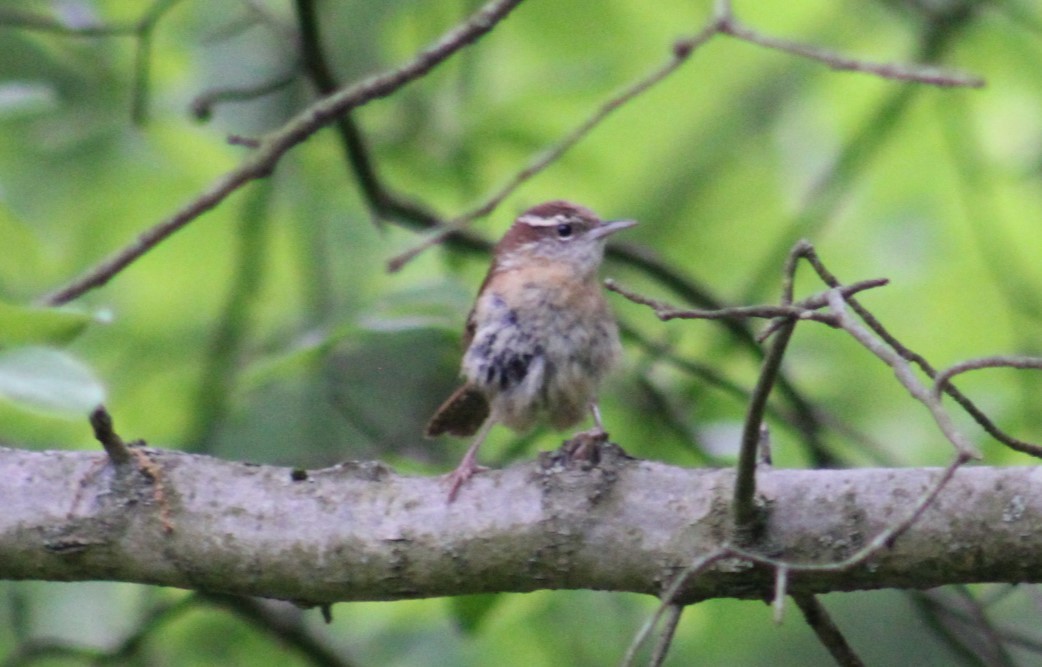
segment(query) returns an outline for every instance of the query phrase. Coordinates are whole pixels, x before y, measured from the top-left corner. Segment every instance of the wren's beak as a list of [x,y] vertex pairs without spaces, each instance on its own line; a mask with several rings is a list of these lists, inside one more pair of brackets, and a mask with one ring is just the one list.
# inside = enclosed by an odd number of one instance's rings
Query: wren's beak
[[595,239],[602,238],[623,230],[634,226],[638,224],[636,220],[625,219],[615,220],[604,221],[597,227],[588,232],[588,238]]

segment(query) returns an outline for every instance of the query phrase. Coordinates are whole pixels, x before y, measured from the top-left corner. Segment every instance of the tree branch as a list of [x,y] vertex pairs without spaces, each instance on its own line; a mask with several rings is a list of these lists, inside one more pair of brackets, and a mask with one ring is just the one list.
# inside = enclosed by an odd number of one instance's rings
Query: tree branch
[[[586,588],[659,594],[694,559],[727,546],[733,470],[684,469],[627,458],[609,447],[598,465],[569,463],[554,455],[477,476],[454,504],[446,505],[443,479],[400,476],[381,464],[352,462],[302,475],[285,468],[244,464],[162,450],[146,450],[162,476],[175,530],[167,533],[147,475],[119,478],[110,467],[96,473],[100,453],[27,451],[0,448],[0,577],[7,579],[114,580],[288,599],[317,604],[348,600],[383,600],[499,591]],[[1036,493],[1038,468],[960,468],[919,518],[887,548],[851,568],[805,570],[788,582],[791,595],[892,587],[926,588],[954,582],[1042,582],[1042,496]],[[938,469],[859,469],[822,471],[782,470],[759,473],[757,489],[770,507],[759,548],[772,559],[825,564],[842,561],[888,529],[937,478]],[[770,598],[774,590],[774,568],[757,566],[732,552],[684,581],[671,600],[683,604],[714,597]]]
[[46,305],[59,305],[70,301],[90,290],[101,286],[157,244],[217,205],[249,182],[268,176],[285,153],[343,114],[372,100],[387,96],[411,81],[423,76],[458,50],[474,42],[488,32],[523,0],[491,0],[468,19],[450,30],[437,42],[417,55],[414,59],[399,68],[373,76],[322,99],[303,110],[278,130],[265,137],[254,152],[238,167],[220,177],[216,182],[169,217],[141,233],[137,239],[91,268],[80,277],[42,299]]

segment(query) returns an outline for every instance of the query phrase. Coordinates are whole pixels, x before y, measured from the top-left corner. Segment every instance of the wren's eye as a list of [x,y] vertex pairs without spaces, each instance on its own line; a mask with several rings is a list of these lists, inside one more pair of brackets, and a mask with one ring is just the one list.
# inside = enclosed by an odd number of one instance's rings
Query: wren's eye
[[573,234],[573,228],[572,224],[568,223],[563,223],[556,226],[556,231],[559,238],[564,239],[570,238]]

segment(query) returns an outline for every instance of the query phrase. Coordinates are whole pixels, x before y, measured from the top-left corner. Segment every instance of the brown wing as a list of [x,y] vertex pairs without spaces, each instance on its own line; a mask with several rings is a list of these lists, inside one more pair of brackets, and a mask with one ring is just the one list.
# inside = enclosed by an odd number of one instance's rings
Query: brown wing
[[466,436],[473,435],[488,417],[490,410],[488,401],[484,394],[472,385],[467,384],[460,387],[441,405],[428,423],[425,433],[427,437],[435,437],[447,433],[458,436]]

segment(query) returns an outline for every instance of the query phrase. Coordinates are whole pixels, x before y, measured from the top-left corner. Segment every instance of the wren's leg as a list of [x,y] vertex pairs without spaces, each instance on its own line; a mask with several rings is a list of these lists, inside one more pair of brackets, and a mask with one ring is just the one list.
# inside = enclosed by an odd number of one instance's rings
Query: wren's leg
[[477,465],[477,452],[495,422],[493,418],[487,418],[479,429],[467,451],[455,470],[447,476],[450,486],[447,502],[452,503],[455,499],[461,486],[472,476],[476,473],[487,470],[487,468]]

